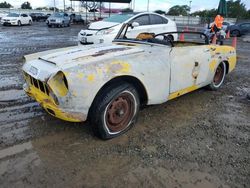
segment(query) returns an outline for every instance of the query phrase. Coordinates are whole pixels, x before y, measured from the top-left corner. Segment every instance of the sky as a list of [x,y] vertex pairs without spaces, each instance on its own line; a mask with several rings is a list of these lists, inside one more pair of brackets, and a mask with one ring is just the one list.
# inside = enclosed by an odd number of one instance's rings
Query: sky
[[[190,1],[191,0],[149,0],[149,11],[160,10],[166,11],[167,12],[169,8],[175,5],[189,5]],[[19,8],[22,3],[26,1],[30,2],[32,7],[34,8],[46,6],[53,6],[54,4],[54,0],[0,0],[0,2],[4,2],[5,1],[11,4],[16,8]],[[210,1],[202,0],[192,0],[191,5],[191,12],[197,11],[200,10],[216,8],[218,7],[219,0],[208,0]],[[132,0],[132,4],[132,5],[136,5],[135,6],[135,11],[146,11],[147,9],[147,4],[148,0],[137,0]],[[115,3],[111,5],[111,8],[126,8],[130,6],[127,4],[119,4]],[[56,4],[56,7],[63,8],[63,0],[55,0]],[[245,3],[248,10],[249,8],[250,10],[250,0],[241,0],[241,2]],[[69,6],[70,6],[71,2],[69,0],[65,0],[67,8]],[[73,2],[73,9],[75,4],[76,8],[77,7],[79,3],[77,2]],[[135,1],[135,4],[133,2],[134,1]]]

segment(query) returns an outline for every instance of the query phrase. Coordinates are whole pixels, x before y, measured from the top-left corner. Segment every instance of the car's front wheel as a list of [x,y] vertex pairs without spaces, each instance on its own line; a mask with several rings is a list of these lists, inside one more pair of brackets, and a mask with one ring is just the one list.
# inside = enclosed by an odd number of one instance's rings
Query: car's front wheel
[[208,88],[212,90],[217,90],[223,83],[225,78],[226,72],[226,66],[225,62],[221,62],[218,66],[215,72],[214,77],[212,83],[208,85]]
[[116,137],[122,134],[131,128],[135,122],[137,118],[138,113],[140,104],[138,93],[135,87],[130,84],[125,82],[117,84],[113,84],[103,89],[101,93],[96,98],[90,110],[90,119],[91,125],[95,134],[99,137],[103,139],[108,139]]
[[32,21],[30,19],[29,21],[29,25],[32,25]]
[[18,26],[20,27],[22,25],[20,19],[18,22]]

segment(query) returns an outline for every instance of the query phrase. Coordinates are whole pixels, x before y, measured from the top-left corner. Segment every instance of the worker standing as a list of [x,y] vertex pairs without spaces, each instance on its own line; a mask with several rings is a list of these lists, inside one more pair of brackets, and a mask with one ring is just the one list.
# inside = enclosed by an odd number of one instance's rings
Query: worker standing
[[215,32],[215,33],[221,30],[222,28],[223,23],[224,19],[221,15],[218,14],[215,18],[214,22],[211,28],[211,32]]

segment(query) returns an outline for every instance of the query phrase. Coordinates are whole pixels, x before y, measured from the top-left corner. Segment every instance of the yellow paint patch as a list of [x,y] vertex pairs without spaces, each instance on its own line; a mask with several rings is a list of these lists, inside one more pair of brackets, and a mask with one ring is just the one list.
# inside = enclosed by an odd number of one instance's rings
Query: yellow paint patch
[[127,73],[131,71],[131,65],[128,63],[124,61],[114,61],[111,63],[112,64],[108,66],[108,70],[109,72],[118,73]]
[[215,72],[217,64],[217,61],[214,59],[210,62],[209,67],[209,68],[211,72]]
[[97,68],[96,70],[98,75],[101,75],[102,73],[102,69],[101,68]]
[[77,78],[82,79],[84,76],[84,74],[82,73],[78,73],[77,76]]
[[68,89],[65,84],[63,80],[63,76],[64,76],[62,72],[60,72],[56,74],[53,78],[48,81],[48,84],[52,90],[53,90],[56,95],[62,96],[66,96],[68,92]]
[[[79,122],[84,121],[80,118],[76,117],[72,114],[64,112],[56,105],[51,97],[42,92],[34,86],[30,85],[29,90],[25,92],[30,96],[33,97],[37,102],[41,104],[41,105],[49,114],[54,116],[58,118],[66,121],[75,122]],[[54,114],[51,114],[48,110],[48,109],[53,110]]]
[[195,90],[199,88],[198,86],[194,85],[193,86],[186,88],[170,94],[168,97],[168,100],[170,100],[178,97],[185,94]]
[[89,76],[88,74],[87,80],[91,82],[95,80],[95,75],[94,74],[90,74]]
[[228,60],[229,64],[229,72],[230,72],[235,68],[237,60],[236,56],[231,56],[231,58],[230,56]]

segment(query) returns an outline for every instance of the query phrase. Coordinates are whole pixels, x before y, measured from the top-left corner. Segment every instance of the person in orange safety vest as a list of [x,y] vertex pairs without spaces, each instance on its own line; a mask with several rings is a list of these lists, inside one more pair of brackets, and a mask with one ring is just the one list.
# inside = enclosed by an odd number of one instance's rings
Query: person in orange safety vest
[[222,26],[224,19],[221,15],[217,15],[215,18],[213,25],[211,27],[211,32],[217,32],[221,30],[222,28]]

